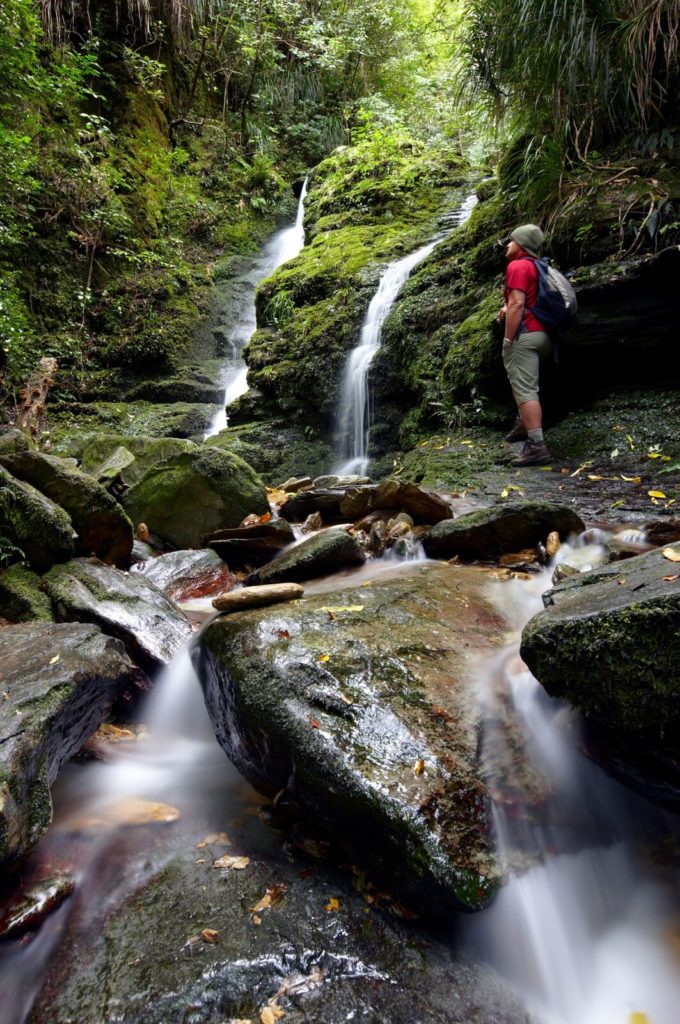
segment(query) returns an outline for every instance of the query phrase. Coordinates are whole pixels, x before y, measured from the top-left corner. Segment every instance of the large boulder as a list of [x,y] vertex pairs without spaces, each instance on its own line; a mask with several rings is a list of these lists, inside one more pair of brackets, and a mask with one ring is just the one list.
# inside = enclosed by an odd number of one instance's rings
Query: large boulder
[[331,528],[309,537],[264,566],[249,574],[244,581],[245,586],[286,582],[300,582],[364,564],[366,557],[363,549],[354,536],[339,528]]
[[76,559],[64,565],[53,567],[44,578],[45,585],[54,607],[57,618],[61,621],[94,623],[101,627],[103,631],[122,640],[132,657],[146,668],[157,668],[169,663],[191,636],[191,625],[178,608],[151,582],[139,573],[128,574],[93,559]]
[[[653,797],[680,804],[680,574],[677,565],[659,549],[580,575],[572,576],[544,595],[545,610],[530,620],[522,635],[521,655],[549,694],[566,699],[607,735],[603,744],[595,744],[619,775]],[[680,555],[680,543],[666,549]]]
[[549,533],[556,531],[564,539],[573,534],[581,533],[585,527],[579,515],[568,506],[546,501],[511,501],[462,515],[456,519],[440,522],[425,534],[422,541],[425,552],[431,558],[449,558],[457,555],[464,559],[489,559],[536,545],[545,541]]
[[245,566],[259,566],[268,562],[296,539],[293,530],[285,519],[274,519],[269,522],[233,529],[216,531],[203,539],[224,561],[234,568]]
[[115,697],[127,686],[137,683],[140,674],[127,657],[121,642],[104,635],[93,625],[27,623],[0,629],[0,661],[3,667],[2,686],[3,698],[0,702],[0,860],[18,857],[29,849],[48,828],[52,811],[49,789],[62,763],[74,754],[105,718]]
[[134,522],[144,521],[151,531],[167,543],[179,548],[201,547],[204,535],[220,529],[238,526],[249,513],[264,514],[270,510],[264,485],[253,469],[237,456],[217,448],[206,447],[177,454],[150,468],[137,484],[124,495],[123,502]]
[[290,522],[303,522],[308,516],[317,512],[321,514],[325,523],[341,520],[340,504],[345,495],[345,490],[338,488],[313,488],[293,495],[280,509],[280,516]]
[[0,467],[0,531],[23,555],[33,568],[42,573],[56,562],[69,560],[75,552],[75,532],[68,514],[56,504],[31,485],[16,479]]
[[470,910],[486,905],[501,876],[493,841],[489,798],[480,763],[480,712],[473,673],[480,654],[502,645],[505,624],[487,599],[485,575],[469,568],[422,564],[387,579],[290,604],[218,617],[204,630],[195,649],[198,670],[217,737],[238,768],[255,787],[270,795],[285,789],[312,823],[328,833],[354,862],[430,910],[453,906]]
[[54,621],[51,602],[45,591],[41,578],[23,564],[15,564],[0,574],[0,616],[10,622],[47,621]]
[[133,540],[132,525],[120,504],[92,477],[76,468],[67,460],[32,451],[6,455],[0,454],[0,463],[15,476],[31,484],[68,513],[77,534],[76,554],[93,555],[110,564],[129,566]]
[[216,552],[208,550],[195,550],[191,550],[168,552],[144,562],[133,570],[142,574],[156,586],[171,600],[175,602],[226,593],[234,586],[235,581],[228,567]]

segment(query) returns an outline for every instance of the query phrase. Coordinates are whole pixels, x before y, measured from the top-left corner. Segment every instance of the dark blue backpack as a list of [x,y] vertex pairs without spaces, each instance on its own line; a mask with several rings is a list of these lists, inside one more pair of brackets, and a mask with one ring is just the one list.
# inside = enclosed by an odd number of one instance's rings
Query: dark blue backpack
[[537,299],[535,305],[526,307],[544,326],[548,333],[564,334],[576,323],[578,309],[575,291],[567,278],[543,259],[536,258],[532,260],[537,270]]

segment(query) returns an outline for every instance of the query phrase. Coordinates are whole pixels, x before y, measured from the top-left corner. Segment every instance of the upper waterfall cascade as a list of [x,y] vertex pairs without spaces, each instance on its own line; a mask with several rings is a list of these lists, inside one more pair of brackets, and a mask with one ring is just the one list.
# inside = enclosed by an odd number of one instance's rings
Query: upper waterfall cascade
[[430,255],[434,248],[454,230],[466,223],[478,200],[473,192],[447,220],[447,229],[431,241],[405,257],[389,265],[380,280],[378,288],[370,303],[362,326],[358,345],[351,351],[346,364],[337,419],[341,436],[338,465],[335,470],[339,475],[352,474],[364,475],[368,465],[368,436],[371,423],[370,393],[368,383],[369,368],[380,346],[383,324],[391,312],[411,272]]
[[256,329],[255,292],[259,284],[279,267],[299,254],[304,245],[304,203],[307,192],[307,179],[305,178],[299,197],[295,222],[275,233],[255,260],[250,271],[239,281],[246,285],[246,298],[240,310],[236,311],[229,333],[231,355],[222,368],[222,383],[225,389],[222,403],[205,436],[212,437],[227,427],[228,418],[227,407],[247,391],[247,366],[241,355],[243,349]]

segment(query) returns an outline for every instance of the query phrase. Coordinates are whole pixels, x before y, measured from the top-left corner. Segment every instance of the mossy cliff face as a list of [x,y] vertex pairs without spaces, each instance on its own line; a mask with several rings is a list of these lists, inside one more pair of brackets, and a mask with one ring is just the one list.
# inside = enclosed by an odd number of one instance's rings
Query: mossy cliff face
[[466,175],[462,163],[437,155],[425,155],[416,144],[403,143],[389,153],[379,153],[369,145],[341,148],[316,168],[311,178],[306,208],[307,244],[299,256],[262,283],[257,295],[258,329],[244,355],[249,366],[249,384],[260,392],[273,410],[282,411],[305,423],[330,426],[336,406],[345,356],[357,339],[364,313],[386,265],[421,245],[436,233],[442,216],[456,207]]

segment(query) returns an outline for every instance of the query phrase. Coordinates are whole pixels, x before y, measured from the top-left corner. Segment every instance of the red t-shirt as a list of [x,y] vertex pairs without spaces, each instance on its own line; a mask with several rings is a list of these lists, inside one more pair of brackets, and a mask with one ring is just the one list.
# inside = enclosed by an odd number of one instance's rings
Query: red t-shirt
[[521,256],[515,258],[507,264],[505,272],[505,279],[504,298],[507,303],[511,289],[521,290],[526,295],[526,301],[523,325],[520,329],[520,333],[536,331],[545,331],[545,327],[527,308],[535,305],[537,301],[538,287],[538,272],[532,258]]

